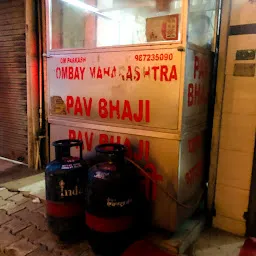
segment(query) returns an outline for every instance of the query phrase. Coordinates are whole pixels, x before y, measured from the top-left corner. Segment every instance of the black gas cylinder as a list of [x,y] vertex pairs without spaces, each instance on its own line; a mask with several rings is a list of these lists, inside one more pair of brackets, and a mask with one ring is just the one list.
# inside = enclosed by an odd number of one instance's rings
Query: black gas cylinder
[[86,209],[86,223],[89,231],[88,234],[88,240],[95,254],[112,256],[119,255],[133,242],[136,237],[135,227],[136,219],[137,205],[138,203],[137,196],[139,185],[136,169],[125,161],[125,155],[126,147],[120,144],[103,144],[96,147],[96,155],[98,156],[99,162],[90,168],[88,172],[88,180],[86,198],[87,198]]
[[[50,230],[62,240],[72,240],[81,238],[83,236],[85,228],[84,222],[85,200],[85,189],[88,172],[87,174],[88,169],[86,164],[82,158],[82,146],[83,142],[79,140],[59,140],[52,143],[55,148],[55,155],[56,159],[48,164],[45,171],[46,193],[46,206],[48,225]],[[80,148],[80,157],[74,157],[70,155],[70,148],[75,146]]]

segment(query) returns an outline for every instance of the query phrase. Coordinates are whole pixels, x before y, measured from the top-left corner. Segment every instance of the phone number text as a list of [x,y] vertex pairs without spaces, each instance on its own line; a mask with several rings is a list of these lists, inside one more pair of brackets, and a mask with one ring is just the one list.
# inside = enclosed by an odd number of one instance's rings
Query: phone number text
[[159,61],[166,60],[172,60],[173,58],[173,54],[171,53],[166,53],[164,54],[143,54],[135,55],[135,60],[138,61],[157,61],[161,60]]

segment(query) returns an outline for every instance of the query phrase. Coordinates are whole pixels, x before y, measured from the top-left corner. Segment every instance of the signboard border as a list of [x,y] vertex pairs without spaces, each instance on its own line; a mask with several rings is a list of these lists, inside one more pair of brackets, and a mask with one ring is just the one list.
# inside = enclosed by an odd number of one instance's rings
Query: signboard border
[[[176,134],[181,132],[182,121],[183,103],[184,80],[185,68],[184,63],[186,63],[186,54],[180,49],[184,49],[183,45],[179,43],[172,43],[168,42],[168,48],[166,44],[158,45],[155,44],[151,45],[137,45],[125,47],[111,47],[92,49],[71,49],[51,51],[47,58],[52,58],[55,56],[62,57],[67,57],[67,55],[78,54],[102,53],[121,52],[143,51],[152,50],[166,50],[175,49],[181,54],[180,71],[179,90],[178,107],[177,124],[175,129],[162,128],[156,127],[148,127],[139,125],[129,124],[123,124],[113,123],[107,122],[107,126],[119,127],[119,128],[128,126],[131,129],[148,130],[156,132],[172,133]],[[50,103],[51,100],[50,95],[50,88],[51,88],[49,76],[49,64],[47,60],[47,82],[48,86],[47,91],[47,98],[48,102],[47,106],[48,118],[48,123],[52,123],[52,121],[58,119],[63,121],[63,116],[52,115],[50,109],[51,108]],[[68,120],[82,124],[86,123],[105,126],[104,121],[86,120],[81,119],[70,116],[64,119],[68,122]]]

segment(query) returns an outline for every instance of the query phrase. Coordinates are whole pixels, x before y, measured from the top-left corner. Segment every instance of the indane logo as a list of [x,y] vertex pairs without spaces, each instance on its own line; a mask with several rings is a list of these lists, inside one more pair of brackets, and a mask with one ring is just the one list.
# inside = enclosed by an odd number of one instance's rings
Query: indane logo
[[79,185],[75,185],[73,189],[65,189],[65,183],[62,179],[59,183],[60,188],[61,192],[61,194],[60,192],[62,198],[66,197],[77,196],[82,194],[83,193],[82,190],[77,186]]

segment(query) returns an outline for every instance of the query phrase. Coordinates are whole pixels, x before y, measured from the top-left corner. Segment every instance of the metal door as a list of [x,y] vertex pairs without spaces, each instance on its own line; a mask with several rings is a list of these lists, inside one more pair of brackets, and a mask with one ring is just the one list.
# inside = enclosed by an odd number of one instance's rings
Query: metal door
[[25,40],[25,4],[24,0],[15,0],[11,1],[5,0],[1,0],[0,5],[0,84],[0,155],[7,158],[24,162],[27,162],[27,101],[26,78],[26,63]]

